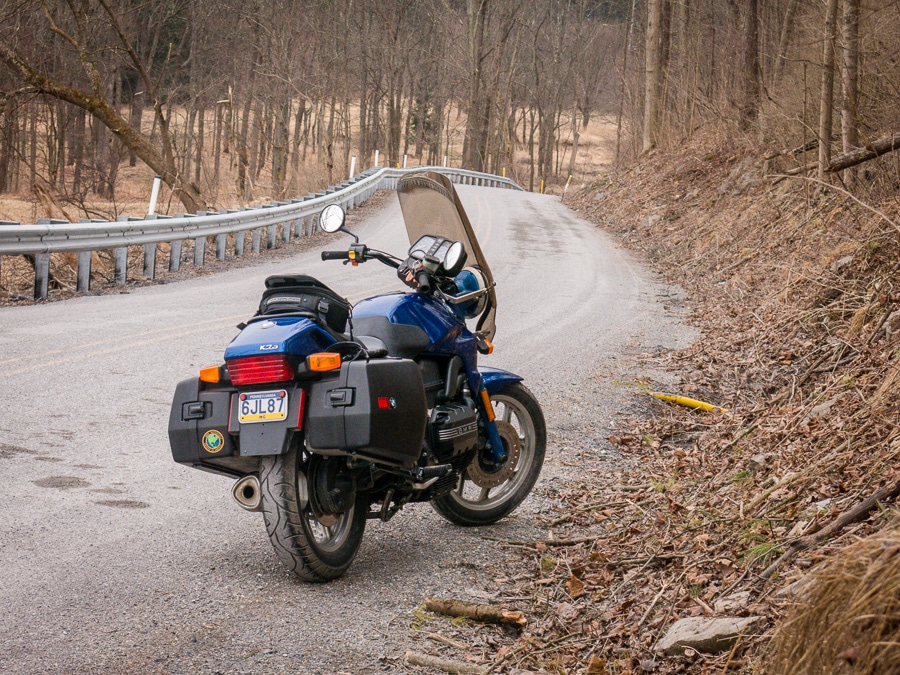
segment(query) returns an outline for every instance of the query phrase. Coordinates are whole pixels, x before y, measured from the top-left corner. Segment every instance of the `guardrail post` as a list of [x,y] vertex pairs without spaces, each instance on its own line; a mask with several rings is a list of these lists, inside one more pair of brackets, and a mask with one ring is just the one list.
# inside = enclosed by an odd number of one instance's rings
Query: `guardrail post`
[[[157,252],[157,244],[155,243],[149,243],[144,245],[144,251],[143,274],[144,277],[151,280],[155,279],[156,256]],[[145,220],[156,220],[156,215],[154,214],[148,214]]]
[[267,240],[266,249],[273,249],[276,247],[277,229],[277,225],[270,225],[266,226],[267,236]]
[[205,258],[206,236],[201,236],[194,239],[194,266],[199,267],[205,265]]
[[294,224],[290,221],[286,221],[281,224],[282,232],[282,243],[287,244],[291,241],[292,224]]
[[262,231],[263,228],[257,228],[252,231],[251,240],[251,252],[254,254],[259,254],[261,241]]
[[[199,236],[194,239],[194,267],[200,267],[205,265],[205,252],[207,240],[206,236]],[[205,216],[207,212],[199,211],[195,214],[183,214],[187,217]]]
[[128,248],[127,246],[114,249],[114,279],[116,285],[125,285],[127,278],[127,262]]
[[243,230],[235,231],[234,252],[235,257],[240,257],[244,255],[245,240],[246,236],[246,231]]
[[216,236],[216,256],[218,260],[223,261],[226,259],[227,235],[225,234],[220,234]]
[[92,257],[93,252],[89,250],[87,251],[79,251],[77,257],[76,286],[76,291],[90,291],[90,284]]
[[48,296],[50,253],[38,253],[34,255],[35,261],[35,277],[34,300],[46,300]]
[[183,245],[184,241],[180,239],[170,242],[170,249],[169,272],[175,272],[179,271],[181,263]]

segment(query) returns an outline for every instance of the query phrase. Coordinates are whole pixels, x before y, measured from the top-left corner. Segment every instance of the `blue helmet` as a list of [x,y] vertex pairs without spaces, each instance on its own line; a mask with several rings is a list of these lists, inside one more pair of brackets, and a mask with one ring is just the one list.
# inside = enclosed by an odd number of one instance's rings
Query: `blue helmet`
[[[453,278],[459,295],[485,289],[485,284],[481,275],[475,268],[466,268]],[[451,304],[450,306],[455,315],[462,320],[474,318],[478,316],[484,309],[486,298],[486,294],[482,294],[481,296],[459,304]]]

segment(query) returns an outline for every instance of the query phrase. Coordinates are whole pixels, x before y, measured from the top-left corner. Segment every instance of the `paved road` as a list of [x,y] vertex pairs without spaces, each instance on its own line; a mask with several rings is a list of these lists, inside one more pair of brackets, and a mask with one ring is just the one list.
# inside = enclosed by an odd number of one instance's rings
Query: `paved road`
[[[306,585],[289,576],[276,559],[266,537],[261,515],[244,512],[230,501],[230,480],[181,467],[170,460],[166,431],[169,404],[176,382],[219,360],[237,322],[253,313],[267,274],[303,271],[314,275],[353,300],[400,286],[389,269],[374,262],[355,269],[321,261],[316,251],[176,283],[131,289],[129,293],[79,298],[37,306],[0,308],[0,650],[0,670],[7,672],[290,672],[295,673],[398,672],[413,608],[429,595],[464,596],[502,572],[506,554],[475,531],[452,527],[425,505],[411,505],[388,524],[370,521],[359,556],[345,577],[328,585]],[[550,432],[547,467],[535,493],[514,515],[489,530],[492,536],[527,536],[542,533],[540,514],[553,506],[546,485],[572,476],[578,462],[570,454],[573,429],[592,448],[629,394],[620,381],[635,373],[627,355],[661,346],[684,344],[691,334],[665,306],[678,294],[657,283],[604,235],[551,197],[465,186],[459,190],[498,282],[499,310],[495,353],[485,363],[519,372],[544,404]],[[407,248],[394,196],[383,207],[353,218],[352,228],[371,246],[400,253]]]

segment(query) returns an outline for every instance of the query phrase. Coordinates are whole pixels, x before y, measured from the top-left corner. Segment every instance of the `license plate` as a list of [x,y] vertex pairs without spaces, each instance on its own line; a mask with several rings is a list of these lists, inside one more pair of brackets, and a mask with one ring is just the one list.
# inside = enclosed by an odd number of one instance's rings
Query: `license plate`
[[286,390],[240,393],[238,404],[239,408],[238,420],[242,424],[275,421],[280,421],[287,418],[288,396]]

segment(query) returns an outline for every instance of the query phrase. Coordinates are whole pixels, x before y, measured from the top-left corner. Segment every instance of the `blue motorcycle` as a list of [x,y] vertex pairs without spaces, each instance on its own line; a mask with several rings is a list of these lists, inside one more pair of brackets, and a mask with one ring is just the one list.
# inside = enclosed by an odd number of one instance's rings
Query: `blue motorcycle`
[[533,489],[545,457],[546,429],[540,405],[516,374],[478,366],[478,355],[491,353],[495,327],[496,300],[493,277],[452,183],[442,174],[423,172],[401,178],[397,190],[411,246],[404,260],[366,246],[344,227],[345,213],[335,204],[320,213],[319,226],[327,232],[344,231],[355,239],[346,251],[323,251],[322,258],[357,265],[374,259],[392,268],[412,291],[384,294],[351,304],[319,281],[303,274],[268,277],[258,312],[226,348],[223,365],[208,368],[177,385],[170,416],[169,439],[175,462],[236,478],[232,494],[242,508],[263,513],[268,535],[279,558],[302,579],[319,583],[342,576],[357,554],[368,518],[389,521],[406,503],[427,501],[450,522],[465,526],[490,525],[512,512]]

